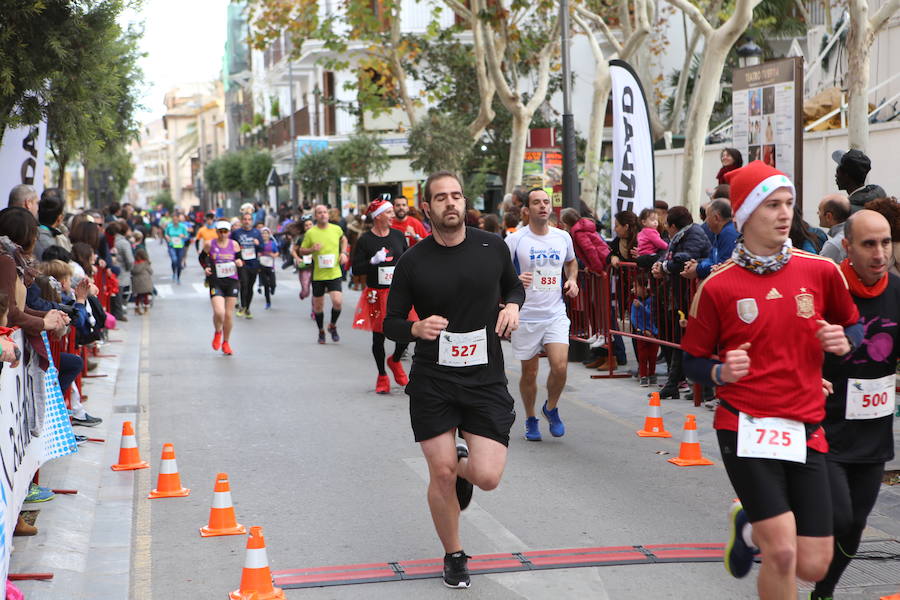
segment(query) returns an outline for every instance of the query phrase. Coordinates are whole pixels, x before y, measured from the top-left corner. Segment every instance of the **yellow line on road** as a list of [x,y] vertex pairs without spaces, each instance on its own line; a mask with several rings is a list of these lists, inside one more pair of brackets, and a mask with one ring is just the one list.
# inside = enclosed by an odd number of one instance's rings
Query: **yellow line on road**
[[[131,597],[135,600],[152,600],[151,511],[149,502],[144,500],[150,489],[151,479],[151,469],[143,469],[134,471],[137,483],[136,490],[134,537],[132,559],[132,590]],[[144,460],[150,460],[149,367],[149,356],[150,318],[146,317],[142,321],[138,386],[138,402],[139,410],[137,426],[139,452]]]

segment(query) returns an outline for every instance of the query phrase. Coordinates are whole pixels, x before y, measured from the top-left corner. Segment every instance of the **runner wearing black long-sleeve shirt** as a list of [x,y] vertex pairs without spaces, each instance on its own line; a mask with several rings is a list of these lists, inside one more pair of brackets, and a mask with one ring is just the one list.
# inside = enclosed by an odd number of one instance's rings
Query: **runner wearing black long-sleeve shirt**
[[[417,342],[407,389],[412,427],[429,467],[428,501],[437,533],[445,549],[443,581],[448,587],[469,587],[467,558],[459,537],[459,513],[470,502],[473,484],[486,491],[498,486],[505,465],[510,429],[515,419],[514,402],[508,392],[499,338],[518,328],[518,312],[525,299],[524,289],[516,274],[507,248],[499,237],[464,226],[465,202],[460,183],[454,174],[444,171],[430,175],[424,186],[424,208],[432,222],[433,234],[403,254],[395,269],[384,324],[385,336],[398,342]],[[421,320],[413,323],[407,319],[413,306]],[[454,444],[458,428],[467,444]]]

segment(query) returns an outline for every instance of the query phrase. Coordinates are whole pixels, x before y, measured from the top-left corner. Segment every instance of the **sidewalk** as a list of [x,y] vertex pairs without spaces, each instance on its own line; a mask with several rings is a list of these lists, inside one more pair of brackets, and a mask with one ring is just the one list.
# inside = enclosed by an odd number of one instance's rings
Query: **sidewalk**
[[[635,430],[640,429],[647,412],[648,394],[660,388],[655,386],[642,388],[636,378],[590,379],[591,375],[606,374],[584,367],[578,362],[570,362],[568,382],[562,398],[562,407],[567,401],[578,404]],[[681,400],[661,400],[664,424],[673,437],[642,439],[626,432],[618,441],[626,443],[635,448],[636,456],[662,461],[678,455],[686,414],[696,415],[698,434],[704,456],[717,463],[712,467],[684,467],[689,468],[723,468],[715,433],[712,428],[713,412],[703,406],[693,407],[693,401],[685,400],[683,391]],[[841,598],[856,599],[869,599],[900,592],[900,560],[854,560],[842,578],[837,590]],[[882,485],[878,500],[868,520],[868,526],[863,536],[863,552],[884,549],[895,553],[900,539],[900,485]],[[511,389],[517,385],[520,371],[519,363],[508,353],[505,358]],[[624,373],[637,368],[631,344],[626,342],[628,365],[618,367],[617,373]],[[894,419],[895,449],[900,441],[900,419]],[[886,466],[886,470],[900,469],[900,454]],[[657,364],[660,385],[665,381],[665,363]],[[720,525],[724,537],[727,505],[722,508],[723,517]],[[811,586],[801,584],[801,598],[806,598]],[[539,382],[546,376],[546,366],[542,365]]]
[[29,573],[52,572],[55,577],[47,581],[16,581],[28,600],[124,599],[129,597],[135,471],[114,472],[109,467],[117,461],[122,421],[138,419],[137,387],[140,352],[141,320],[134,318],[110,334],[110,338],[122,342],[105,344],[100,352],[114,357],[96,359],[99,365],[94,372],[108,377],[85,379],[83,392],[90,397],[85,406],[90,414],[102,418],[104,422],[94,428],[75,427],[75,433],[105,439],[105,443],[88,442],[80,446],[77,454],[48,462],[40,470],[41,486],[60,489],[78,489],[75,495],[58,494],[52,501],[39,504],[25,504],[25,510],[40,510],[35,523],[39,531],[35,537],[14,537],[10,573]]

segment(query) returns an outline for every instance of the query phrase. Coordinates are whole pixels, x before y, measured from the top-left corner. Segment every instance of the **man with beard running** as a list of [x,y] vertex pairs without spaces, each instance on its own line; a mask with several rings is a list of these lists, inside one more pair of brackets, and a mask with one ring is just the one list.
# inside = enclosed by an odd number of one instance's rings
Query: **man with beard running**
[[[447,170],[430,175],[424,185],[424,208],[432,223],[432,235],[403,254],[394,271],[384,328],[386,337],[402,343],[417,342],[407,392],[410,398],[410,417],[415,439],[420,445],[429,467],[428,501],[435,527],[445,551],[443,581],[449,587],[464,588],[470,585],[466,556],[459,535],[459,513],[469,505],[474,485],[486,491],[497,487],[505,466],[510,429],[515,418],[514,401],[508,392],[500,339],[518,328],[518,313],[526,295],[513,267],[508,250],[500,237],[464,225],[466,202],[459,179]],[[422,320],[411,322],[408,315],[413,306]],[[467,443],[455,444],[457,430]]]
[[427,231],[422,223],[417,219],[409,215],[409,207],[407,200],[403,195],[393,200],[393,204],[395,216],[391,224],[392,228],[401,232],[406,238],[407,244],[410,248],[423,239],[428,235]]
[[310,254],[313,258],[313,273],[312,282],[313,310],[318,329],[318,344],[325,344],[324,315],[324,297],[326,290],[331,298],[332,306],[330,323],[328,329],[334,342],[338,342],[340,338],[337,331],[336,324],[342,309],[342,267],[346,267],[349,262],[348,241],[341,228],[337,225],[330,223],[328,208],[320,203],[314,207],[315,225],[307,231],[297,253],[304,256]]
[[511,335],[514,357],[521,361],[522,369],[519,386],[526,414],[525,440],[538,441],[542,439],[535,410],[540,352],[546,352],[550,368],[547,384],[547,399],[542,407],[542,413],[548,421],[551,435],[561,437],[566,432],[557,405],[566,383],[570,324],[563,295],[573,298],[578,294],[577,276],[578,266],[571,237],[566,231],[548,226],[553,203],[544,188],[533,188],[528,191],[526,209],[529,216],[529,224],[506,237],[505,241],[512,256],[513,263],[526,290],[526,300],[520,314],[520,328]]

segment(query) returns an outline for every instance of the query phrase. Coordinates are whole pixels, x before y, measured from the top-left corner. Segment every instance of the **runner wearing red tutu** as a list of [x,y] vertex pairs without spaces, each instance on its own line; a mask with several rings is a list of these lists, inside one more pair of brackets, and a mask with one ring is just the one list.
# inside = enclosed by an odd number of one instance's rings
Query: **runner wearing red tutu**
[[[354,274],[366,274],[366,286],[356,308],[352,327],[372,332],[372,351],[378,371],[375,393],[384,394],[390,393],[390,382],[385,367],[385,338],[382,327],[394,268],[399,258],[408,249],[404,234],[391,228],[394,212],[391,202],[376,199],[366,209],[366,220],[373,225],[371,230],[361,235],[355,247],[352,262]],[[393,355],[387,359],[387,365],[391,370],[398,385],[405,386],[409,380],[399,360],[409,344],[397,342]]]

